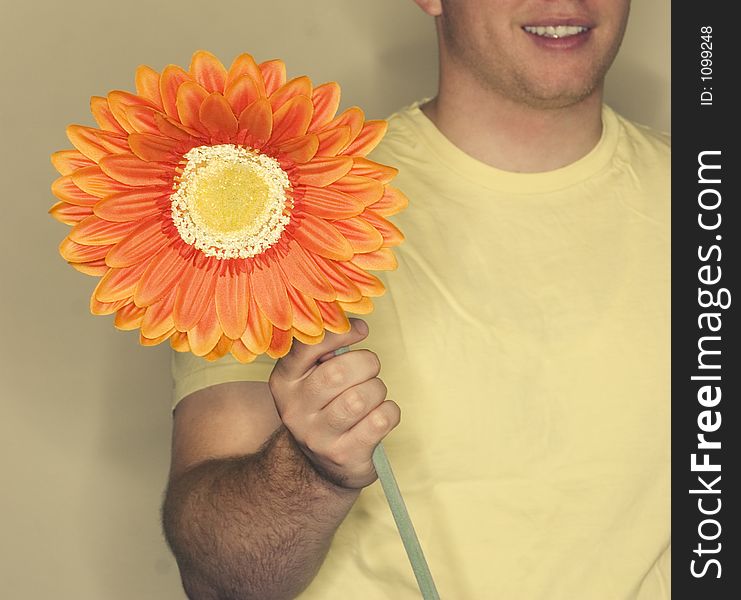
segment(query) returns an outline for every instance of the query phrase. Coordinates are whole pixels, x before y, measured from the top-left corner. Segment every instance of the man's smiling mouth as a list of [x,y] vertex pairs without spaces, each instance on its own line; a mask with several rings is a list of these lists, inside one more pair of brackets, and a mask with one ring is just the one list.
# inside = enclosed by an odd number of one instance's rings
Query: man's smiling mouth
[[589,27],[575,25],[541,26],[524,26],[523,29],[527,32],[538,36],[557,39],[569,37],[589,31]]

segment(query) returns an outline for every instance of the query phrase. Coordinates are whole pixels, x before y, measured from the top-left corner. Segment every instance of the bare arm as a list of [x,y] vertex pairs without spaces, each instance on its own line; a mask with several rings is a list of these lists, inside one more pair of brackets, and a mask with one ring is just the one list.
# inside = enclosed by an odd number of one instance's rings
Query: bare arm
[[299,346],[277,364],[269,385],[253,382],[224,384],[203,390],[184,399],[175,411],[171,476],[162,512],[166,537],[177,559],[186,593],[194,600],[259,599],[263,600],[292,598],[310,583],[325,557],[333,535],[363,487],[376,479],[370,459],[373,448],[398,422],[398,407],[385,399],[385,387],[376,376],[379,368],[371,353],[359,350],[330,359],[332,349],[361,340],[366,334],[356,329],[343,336],[331,336],[317,347]]
[[164,524],[169,543],[177,558],[186,592],[193,599],[292,598],[313,579],[326,554],[333,534],[357,497],[359,490],[341,488],[317,474],[285,428],[281,425],[257,453],[246,456],[205,461],[189,469],[170,483],[163,511]]

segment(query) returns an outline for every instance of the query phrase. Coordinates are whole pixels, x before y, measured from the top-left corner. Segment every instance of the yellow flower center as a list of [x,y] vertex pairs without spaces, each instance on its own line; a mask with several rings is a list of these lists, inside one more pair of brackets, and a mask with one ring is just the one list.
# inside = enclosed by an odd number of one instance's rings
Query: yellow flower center
[[285,206],[291,203],[286,193],[290,186],[288,177],[276,160],[254,150],[230,144],[195,147],[184,155],[186,163],[171,196],[172,217],[182,239],[210,256],[222,259],[231,258],[245,258],[259,254],[277,242],[290,219]]

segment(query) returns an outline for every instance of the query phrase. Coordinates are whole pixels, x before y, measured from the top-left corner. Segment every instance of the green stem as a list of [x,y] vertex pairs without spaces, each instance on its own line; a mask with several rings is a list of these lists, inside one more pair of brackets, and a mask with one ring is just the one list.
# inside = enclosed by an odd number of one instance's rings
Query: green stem
[[439,600],[439,596],[420,544],[383,446],[380,442],[375,449],[372,457],[375,468],[384,491],[390,508],[424,600]]
[[[439,600],[439,596],[426,560],[390,464],[382,444],[380,442],[374,450],[372,457],[373,463],[384,492],[405,549],[424,600]],[[335,356],[349,351],[349,347],[343,347],[335,351]]]

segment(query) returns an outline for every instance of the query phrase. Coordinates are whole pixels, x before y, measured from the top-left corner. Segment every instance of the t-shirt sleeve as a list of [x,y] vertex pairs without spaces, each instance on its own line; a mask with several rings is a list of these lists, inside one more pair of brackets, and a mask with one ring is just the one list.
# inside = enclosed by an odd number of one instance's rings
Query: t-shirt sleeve
[[172,351],[171,360],[171,371],[173,382],[172,409],[174,410],[180,400],[190,394],[207,387],[226,382],[245,381],[254,381],[267,382],[276,361],[265,354],[258,356],[253,362],[244,364],[239,362],[230,353],[216,361],[207,361],[188,352],[180,352]]

